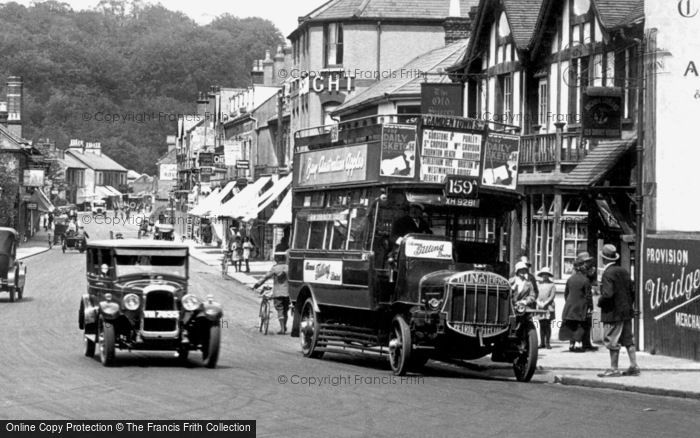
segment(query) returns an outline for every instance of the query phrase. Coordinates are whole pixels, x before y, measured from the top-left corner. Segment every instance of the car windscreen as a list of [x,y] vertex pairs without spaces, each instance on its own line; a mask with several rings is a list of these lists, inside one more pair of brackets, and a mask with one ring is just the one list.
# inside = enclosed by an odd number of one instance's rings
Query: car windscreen
[[139,274],[176,276],[186,278],[187,265],[187,261],[186,257],[162,255],[117,255],[115,260],[116,270],[117,277]]

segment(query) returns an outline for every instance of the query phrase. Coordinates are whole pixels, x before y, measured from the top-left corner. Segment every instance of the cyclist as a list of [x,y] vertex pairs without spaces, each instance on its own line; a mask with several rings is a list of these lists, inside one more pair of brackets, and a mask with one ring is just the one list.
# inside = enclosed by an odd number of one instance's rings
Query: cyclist
[[286,334],[287,330],[287,323],[290,301],[288,290],[288,280],[287,276],[288,272],[287,257],[287,252],[274,252],[274,258],[275,264],[270,269],[267,274],[252,287],[256,289],[269,279],[273,279],[273,285],[272,294],[275,308],[277,312],[280,328],[279,334]]

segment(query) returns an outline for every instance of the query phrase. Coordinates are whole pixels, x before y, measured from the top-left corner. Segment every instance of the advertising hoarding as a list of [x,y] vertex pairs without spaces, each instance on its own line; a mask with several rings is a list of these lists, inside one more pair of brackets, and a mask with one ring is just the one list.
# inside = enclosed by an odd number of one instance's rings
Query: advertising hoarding
[[380,176],[386,176],[404,178],[412,178],[415,176],[416,150],[416,127],[411,125],[385,124],[382,128],[381,153]]
[[295,182],[299,187],[322,185],[328,185],[366,180],[368,175],[367,168],[368,144],[354,146],[305,152],[300,154],[299,169],[295,168]]

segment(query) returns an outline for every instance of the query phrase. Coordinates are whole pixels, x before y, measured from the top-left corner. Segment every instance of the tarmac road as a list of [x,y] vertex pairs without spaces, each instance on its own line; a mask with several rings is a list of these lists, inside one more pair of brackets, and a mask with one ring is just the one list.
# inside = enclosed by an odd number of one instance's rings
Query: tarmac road
[[[700,403],[696,401],[537,383],[516,383],[511,373],[500,371],[482,374],[450,366],[430,363],[426,375],[416,375],[404,380],[391,376],[386,360],[357,356],[328,355],[324,360],[304,359],[299,352],[298,340],[285,336],[259,334],[257,328],[258,297],[232,280],[222,280],[218,270],[191,259],[191,291],[202,296],[212,293],[225,307],[219,368],[212,370],[201,367],[200,354],[192,353],[191,367],[182,367],[172,353],[117,352],[117,366],[104,369],[97,359],[84,358],[77,316],[80,295],[85,292],[84,255],[55,249],[27,260],[28,276],[24,301],[9,304],[7,294],[0,295],[0,419],[256,419],[259,436],[349,436],[533,436],[696,436],[700,421]],[[110,228],[89,223],[87,228],[92,237],[105,238]]]

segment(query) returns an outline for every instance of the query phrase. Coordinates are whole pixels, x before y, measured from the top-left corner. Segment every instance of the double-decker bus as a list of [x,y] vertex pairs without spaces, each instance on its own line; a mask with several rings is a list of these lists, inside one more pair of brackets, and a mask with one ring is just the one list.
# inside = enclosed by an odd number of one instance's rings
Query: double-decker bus
[[511,214],[521,198],[516,189],[519,140],[515,127],[456,117],[425,115],[378,115],[295,132],[293,191],[293,230],[289,253],[289,289],[294,308],[293,336],[299,336],[304,356],[319,358],[326,352],[373,352],[387,355],[393,371],[397,376],[424,365],[429,359],[468,360],[491,354],[494,361],[512,362],[517,380],[529,381],[537,362],[537,337],[530,310],[514,304],[509,280],[509,234]]

